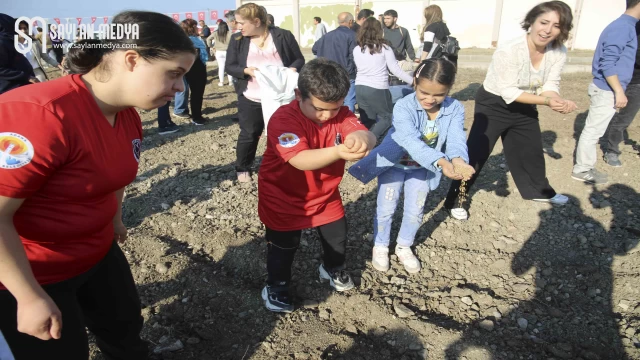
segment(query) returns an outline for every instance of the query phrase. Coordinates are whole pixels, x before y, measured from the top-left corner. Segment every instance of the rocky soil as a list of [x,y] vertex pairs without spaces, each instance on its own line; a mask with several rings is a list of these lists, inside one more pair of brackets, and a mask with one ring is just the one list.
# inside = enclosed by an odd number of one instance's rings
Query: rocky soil
[[[610,184],[589,187],[570,178],[574,148],[588,109],[589,74],[564,75],[562,92],[579,104],[579,112],[565,116],[540,108],[548,177],[557,191],[570,196],[570,204],[559,207],[523,200],[517,192],[499,143],[471,193],[470,219],[464,222],[453,220],[441,208],[448,181],[429,196],[423,223],[414,248],[424,267],[420,274],[409,276],[392,255],[392,268],[385,274],[371,268],[372,226],[376,202],[376,181],[365,186],[346,174],[341,186],[349,224],[348,267],[358,286],[348,293],[335,293],[318,280],[317,272],[322,250],[315,231],[307,230],[293,266],[297,311],[284,316],[265,310],[260,295],[266,273],[264,229],[257,215],[257,182],[241,185],[234,178],[235,143],[239,130],[235,117],[235,96],[231,87],[217,88],[217,70],[210,67],[204,114],[211,119],[207,126],[195,127],[183,122],[182,131],[168,136],[157,135],[156,112],[142,113],[145,136],[138,178],[127,189],[124,216],[131,236],[123,247],[129,259],[144,307],[144,338],[151,343],[152,359],[298,359],[586,359],[640,359],[640,246],[639,155],[636,141],[640,136],[636,123],[629,130],[629,139],[623,147],[623,168],[610,168],[599,159],[597,167],[610,175]],[[484,77],[483,72],[462,69],[452,95],[465,103],[468,129],[471,125],[474,104],[473,95]],[[401,213],[395,217],[393,238],[398,231]],[[103,359],[94,345],[91,359]],[[259,155],[264,151],[264,139],[260,142]]]

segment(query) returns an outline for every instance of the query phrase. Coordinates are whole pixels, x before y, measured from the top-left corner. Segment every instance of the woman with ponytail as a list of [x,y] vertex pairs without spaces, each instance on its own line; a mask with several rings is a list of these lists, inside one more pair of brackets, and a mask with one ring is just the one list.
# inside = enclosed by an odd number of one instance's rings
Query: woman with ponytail
[[262,111],[260,86],[254,76],[259,67],[270,65],[289,67],[299,72],[305,61],[299,46],[292,33],[286,30],[268,25],[267,13],[265,8],[254,3],[247,3],[238,8],[234,13],[238,29],[242,34],[232,36],[227,50],[226,67],[228,74],[238,79],[235,86],[238,97],[238,110],[240,130],[236,150],[237,154],[236,169],[238,182],[251,182],[251,169],[254,161],[259,139],[264,129],[264,121]]
[[162,106],[183,88],[183,77],[196,60],[196,52],[191,41],[181,28],[164,14],[129,10],[115,16],[112,23],[138,27],[138,35],[133,38],[79,41],[71,48],[66,61],[72,75],[47,82],[16,89],[0,96],[0,252],[0,330],[4,336],[0,343],[0,354],[10,349],[16,359],[88,359],[89,355],[86,327],[94,334],[97,345],[107,359],[147,359],[147,344],[139,337],[143,322],[139,298],[127,260],[119,246],[128,238],[121,209],[125,187],[134,180],[137,172],[142,138],[141,120],[135,108],[150,110]]

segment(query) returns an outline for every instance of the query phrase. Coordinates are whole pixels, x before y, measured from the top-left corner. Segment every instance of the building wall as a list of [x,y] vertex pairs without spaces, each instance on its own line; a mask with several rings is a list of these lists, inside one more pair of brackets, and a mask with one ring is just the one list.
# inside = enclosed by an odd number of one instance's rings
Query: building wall
[[[423,20],[422,12],[426,3],[435,4],[442,8],[445,20],[453,36],[457,37],[462,47],[491,48],[497,0],[361,0],[361,8],[370,8],[378,15],[389,9],[395,9],[399,15],[399,24],[409,30],[414,48],[419,46]],[[625,8],[625,0],[583,0],[583,9],[574,42],[574,49],[595,49],[598,37],[604,27],[623,13]],[[300,46],[311,47],[314,41],[314,32],[313,17],[318,16],[322,18],[329,31],[337,27],[337,15],[344,10],[355,14],[356,0],[300,0]],[[503,6],[499,32],[498,45],[525,33],[519,26],[527,11],[542,0],[503,0]],[[291,0],[258,0],[254,2],[266,7],[268,12],[275,16],[276,25],[289,30],[293,30],[293,13]],[[564,0],[574,11],[578,0]]]

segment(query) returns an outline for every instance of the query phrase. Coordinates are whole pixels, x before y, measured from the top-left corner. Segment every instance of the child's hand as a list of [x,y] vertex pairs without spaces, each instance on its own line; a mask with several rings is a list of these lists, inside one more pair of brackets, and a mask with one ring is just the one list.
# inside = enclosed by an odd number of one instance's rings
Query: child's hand
[[365,153],[365,157],[369,152],[375,145],[376,141],[375,137],[371,132],[367,131],[355,131],[347,136],[344,142],[344,144],[351,152],[356,153]]
[[455,172],[455,170],[453,164],[445,159],[446,158],[443,158],[439,160],[437,164],[442,168],[442,173],[447,177],[453,180],[462,180],[462,175]]
[[351,149],[349,149],[345,144],[341,144],[335,147],[338,155],[341,159],[348,161],[354,161],[359,160],[366,156],[369,152],[370,151],[360,152],[355,152]]
[[461,180],[467,181],[470,180],[473,175],[474,173],[475,175],[475,169],[464,161],[463,159],[459,158],[455,158],[451,160],[454,167],[454,171],[463,177]]

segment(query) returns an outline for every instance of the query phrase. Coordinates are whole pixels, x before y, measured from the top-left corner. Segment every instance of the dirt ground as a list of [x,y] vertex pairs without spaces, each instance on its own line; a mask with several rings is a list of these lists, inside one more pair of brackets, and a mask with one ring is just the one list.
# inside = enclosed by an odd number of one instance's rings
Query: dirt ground
[[[210,68],[204,106],[209,123],[199,128],[180,120],[182,131],[165,137],[157,134],[156,111],[142,113],[145,137],[137,180],[127,188],[124,216],[131,235],[124,247],[140,292],[145,320],[143,337],[151,343],[152,359],[228,359],[404,359],[640,359],[640,247],[636,246],[640,237],[640,184],[637,176],[640,160],[636,140],[640,140],[638,123],[631,126],[621,159],[625,167],[612,169],[599,160],[597,168],[609,174],[610,184],[589,187],[570,178],[574,149],[588,110],[589,73],[563,76],[562,93],[579,104],[579,111],[566,116],[544,109],[540,110],[548,178],[557,191],[570,196],[570,204],[561,207],[521,200],[498,144],[473,190],[469,221],[460,222],[448,217],[441,207],[449,182],[445,180],[428,198],[426,213],[414,247],[424,268],[418,275],[408,275],[392,255],[392,270],[382,274],[371,267],[372,227],[376,201],[376,181],[365,186],[346,174],[341,187],[349,224],[348,267],[358,287],[347,293],[336,293],[318,280],[317,272],[322,250],[315,231],[306,231],[294,265],[295,312],[284,316],[266,311],[260,296],[266,274],[264,229],[257,215],[257,181],[243,186],[234,179],[235,144],[240,127],[232,119],[237,110],[232,86],[218,87],[216,66]],[[452,95],[466,105],[466,129],[471,127],[475,92],[484,77],[484,72],[462,69]],[[394,220],[393,239],[399,227],[401,210]],[[92,360],[103,358],[92,344]],[[258,156],[262,154],[266,144],[261,140]]]

